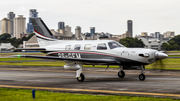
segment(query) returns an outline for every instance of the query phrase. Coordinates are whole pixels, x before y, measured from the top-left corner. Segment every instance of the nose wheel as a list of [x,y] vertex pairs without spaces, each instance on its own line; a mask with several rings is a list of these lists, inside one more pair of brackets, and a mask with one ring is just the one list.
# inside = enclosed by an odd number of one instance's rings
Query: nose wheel
[[120,78],[124,78],[125,74],[126,73],[122,70],[118,72],[119,79]]
[[139,80],[144,81],[146,77],[145,76],[143,73],[139,75]]
[[139,75],[139,79],[140,81],[144,81],[146,77],[143,73],[144,73],[145,67],[146,66],[141,66],[141,74]]
[[85,80],[85,76],[81,73],[79,78],[78,76],[77,79],[79,82],[83,82]]

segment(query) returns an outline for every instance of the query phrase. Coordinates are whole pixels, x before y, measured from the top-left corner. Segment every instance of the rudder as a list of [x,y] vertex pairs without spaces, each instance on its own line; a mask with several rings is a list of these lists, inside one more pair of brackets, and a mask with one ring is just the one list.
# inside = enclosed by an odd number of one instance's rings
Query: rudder
[[31,20],[34,30],[35,33],[39,44],[40,46],[41,47],[53,44],[53,43],[57,43],[53,41],[57,41],[57,40],[50,31],[41,18],[31,18]]

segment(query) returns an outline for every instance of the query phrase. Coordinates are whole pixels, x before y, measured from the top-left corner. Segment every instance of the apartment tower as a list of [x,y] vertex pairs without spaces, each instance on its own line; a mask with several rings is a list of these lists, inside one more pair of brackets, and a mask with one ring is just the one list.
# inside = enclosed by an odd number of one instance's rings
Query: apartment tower
[[23,15],[18,15],[18,17],[15,17],[14,20],[14,37],[18,38],[16,39],[21,38],[22,35],[26,33],[26,19],[27,18],[23,17]]

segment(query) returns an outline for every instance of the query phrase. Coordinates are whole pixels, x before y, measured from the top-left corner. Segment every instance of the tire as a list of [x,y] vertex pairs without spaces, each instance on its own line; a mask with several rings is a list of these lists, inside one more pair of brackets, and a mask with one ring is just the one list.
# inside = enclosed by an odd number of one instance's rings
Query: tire
[[79,78],[78,76],[77,79],[79,82],[83,82],[85,80],[85,76],[81,73]]
[[118,72],[119,79],[120,78],[124,78],[125,74],[126,73],[122,70]]
[[145,76],[144,74],[140,74],[139,76],[139,80],[144,81],[146,77]]

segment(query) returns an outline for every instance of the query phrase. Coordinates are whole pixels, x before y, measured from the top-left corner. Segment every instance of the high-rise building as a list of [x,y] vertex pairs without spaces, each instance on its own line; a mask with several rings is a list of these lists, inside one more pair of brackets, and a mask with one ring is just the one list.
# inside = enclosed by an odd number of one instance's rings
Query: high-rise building
[[65,34],[67,37],[71,37],[72,35],[71,31],[71,27],[70,27],[67,25],[66,24],[65,30]]
[[58,22],[58,29],[65,29],[65,23],[63,22]]
[[131,33],[130,37],[133,37],[133,24],[132,20],[128,20],[127,23],[127,31]]
[[76,26],[75,33],[75,37],[78,39],[80,39],[81,35],[81,27],[80,26]]
[[24,33],[25,35],[26,31],[26,18],[22,16],[24,15],[18,15],[18,17],[15,17],[14,20],[14,37],[18,38],[22,38],[20,37],[23,36]]
[[15,16],[16,15],[12,12],[9,12],[7,15],[7,17],[8,19],[13,20]]
[[172,31],[168,31],[163,34],[164,36],[164,38],[170,38],[175,36],[175,33]]
[[34,31],[31,20],[30,19],[31,18],[39,17],[38,16],[38,11],[37,13],[36,9],[30,9],[29,11],[29,23],[27,23],[27,33],[33,33]]
[[65,35],[65,23],[63,22],[58,22],[58,27],[57,32],[60,34]]
[[13,32],[14,32],[13,28],[14,22],[13,20],[15,16],[16,15],[12,12],[10,12],[7,14],[7,18],[12,22],[10,23],[11,29],[11,33],[8,33],[12,35],[10,36],[13,36]]
[[155,38],[159,38],[160,36],[160,32],[155,32]]
[[1,21],[1,34],[7,33],[11,34],[11,20],[7,19],[8,18],[3,18]]
[[90,29],[91,37],[94,33],[95,35],[95,27],[90,27]]

